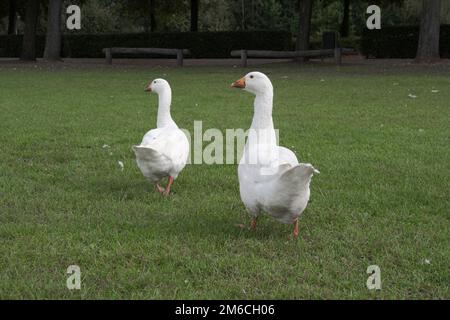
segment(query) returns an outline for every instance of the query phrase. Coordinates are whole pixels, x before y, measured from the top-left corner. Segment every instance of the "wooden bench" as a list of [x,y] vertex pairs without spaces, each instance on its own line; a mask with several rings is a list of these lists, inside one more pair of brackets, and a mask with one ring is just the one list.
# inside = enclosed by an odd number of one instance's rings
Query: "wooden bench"
[[241,57],[241,66],[246,67],[247,65],[247,57],[262,58],[288,58],[309,57],[313,58],[315,57],[324,59],[324,57],[333,56],[337,65],[341,64],[342,53],[347,53],[350,50],[340,48],[340,36],[338,32],[334,31],[327,31],[322,34],[322,48],[318,50],[290,51],[278,51],[256,50],[236,50],[231,52],[231,57]]
[[177,66],[183,66],[183,57],[190,54],[190,51],[187,49],[181,49],[159,48],[131,48],[115,47],[110,48],[103,48],[103,52],[105,55],[106,61],[108,64],[112,64],[112,58],[113,54],[156,54],[170,56],[177,56]]
[[319,57],[334,56],[336,64],[341,65],[342,48],[335,48],[333,49],[310,50],[302,51],[279,51],[257,50],[237,50],[231,51],[231,57],[240,57],[242,68],[247,66],[247,57],[258,58],[286,58],[309,57]]

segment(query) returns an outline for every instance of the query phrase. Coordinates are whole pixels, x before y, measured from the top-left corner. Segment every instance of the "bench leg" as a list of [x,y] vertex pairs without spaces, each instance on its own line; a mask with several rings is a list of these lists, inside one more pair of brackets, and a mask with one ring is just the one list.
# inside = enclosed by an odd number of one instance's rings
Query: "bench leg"
[[105,52],[106,63],[111,65],[112,63],[112,53],[111,48],[107,48],[106,47]]
[[183,51],[181,50],[177,50],[177,65],[178,67],[182,67],[183,65]]
[[334,55],[335,61],[337,65],[341,65],[342,59],[342,52],[341,48],[335,48],[334,51]]
[[241,50],[241,66],[245,68],[246,66],[247,68],[247,51],[245,50]]

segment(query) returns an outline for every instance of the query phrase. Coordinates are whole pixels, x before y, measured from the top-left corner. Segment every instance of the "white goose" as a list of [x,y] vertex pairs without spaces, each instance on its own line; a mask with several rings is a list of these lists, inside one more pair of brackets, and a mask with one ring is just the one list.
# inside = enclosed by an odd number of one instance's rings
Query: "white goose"
[[[136,155],[137,164],[143,175],[155,184],[156,190],[164,195],[169,195],[171,187],[174,181],[185,166],[189,155],[189,142],[185,134],[178,127],[171,116],[170,111],[172,93],[169,83],[163,79],[155,79],[146,86],[145,91],[158,93],[159,101],[157,120],[157,128],[149,131],[145,134],[140,145],[132,147]],[[168,176],[168,182],[166,188],[160,187],[160,181]]]
[[294,225],[293,236],[298,238],[298,218],[305,209],[309,200],[310,194],[309,184],[314,173],[320,173],[310,164],[299,163],[294,153],[289,149],[278,146],[272,118],[273,96],[273,88],[271,82],[267,76],[259,72],[250,72],[244,77],[233,83],[232,87],[241,88],[255,95],[253,120],[250,128],[248,137],[238,169],[238,175],[240,187],[240,196],[246,208],[252,217],[251,228],[255,230],[257,218],[263,211],[268,213],[280,222]]

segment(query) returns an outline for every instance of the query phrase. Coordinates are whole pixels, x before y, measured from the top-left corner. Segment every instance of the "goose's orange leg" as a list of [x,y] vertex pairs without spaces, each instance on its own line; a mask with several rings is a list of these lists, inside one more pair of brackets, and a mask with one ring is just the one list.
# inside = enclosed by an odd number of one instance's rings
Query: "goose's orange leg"
[[298,225],[298,219],[296,219],[293,224],[294,224],[293,235],[294,239],[298,239],[299,234]]
[[173,177],[171,176],[169,176],[168,183],[166,187],[166,188],[163,193],[165,195],[163,196],[168,196],[170,194],[170,190],[172,185],[174,181]]
[[155,187],[157,192],[162,193],[164,192],[164,188],[159,185],[159,183],[156,183]]
[[256,230],[257,218],[258,217],[252,217],[251,223],[251,227],[250,225],[251,230],[255,231]]

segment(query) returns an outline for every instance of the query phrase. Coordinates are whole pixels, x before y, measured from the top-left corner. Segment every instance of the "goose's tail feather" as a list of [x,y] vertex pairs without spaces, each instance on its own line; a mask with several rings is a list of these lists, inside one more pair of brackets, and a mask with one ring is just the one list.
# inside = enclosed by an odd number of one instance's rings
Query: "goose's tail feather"
[[266,189],[266,193],[262,194],[261,201],[269,211],[276,215],[277,211],[283,212],[287,209],[294,213],[301,213],[305,208],[308,202],[310,193],[309,186],[313,174],[319,172],[310,164],[299,163],[300,164],[289,169],[283,172],[279,178]]
[[300,163],[300,164],[284,172],[279,179],[277,185],[278,193],[282,194],[286,194],[288,197],[303,191],[304,187],[309,189],[309,184],[314,173],[318,173],[320,172],[310,164]]

